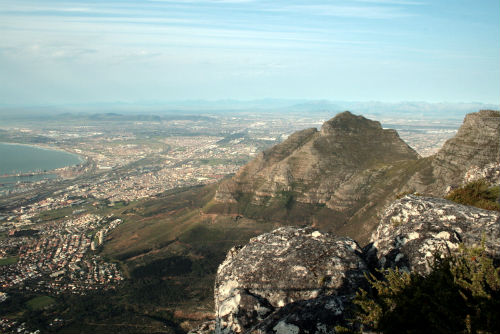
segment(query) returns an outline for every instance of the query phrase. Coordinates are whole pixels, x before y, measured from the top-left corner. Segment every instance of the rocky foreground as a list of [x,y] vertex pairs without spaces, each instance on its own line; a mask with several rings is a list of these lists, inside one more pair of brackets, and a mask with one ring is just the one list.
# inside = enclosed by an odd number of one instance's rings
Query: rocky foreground
[[[231,212],[235,208],[244,215],[271,215],[275,220],[288,219],[286,225],[308,225],[312,227],[283,227],[254,238],[244,247],[233,247],[218,269],[215,286],[215,321],[197,332],[210,332],[214,330],[216,334],[250,333],[290,334],[337,333],[343,326],[352,324],[353,315],[350,311],[356,291],[367,286],[366,274],[376,274],[380,269],[395,268],[424,275],[429,274],[436,256],[444,257],[458,252],[462,245],[483,247],[487,255],[498,262],[500,258],[500,213],[463,205],[430,196],[442,196],[465,182],[482,179],[491,184],[498,184],[500,177],[500,112],[487,110],[468,115],[456,136],[448,141],[436,155],[419,159],[415,152],[402,141],[394,131],[382,129],[379,123],[345,112],[325,123],[320,131],[309,129],[294,134],[286,141],[265,152],[240,170],[232,179],[224,181],[218,188],[215,201],[226,205],[223,209]],[[425,194],[425,196],[408,195],[389,204],[401,192]],[[355,240],[367,243],[363,250]],[[304,212],[308,219],[302,220]],[[286,216],[275,215],[284,212]]]
[[447,255],[457,250],[460,244],[475,245],[483,244],[489,256],[500,259],[500,213],[461,205],[445,200],[411,195],[396,201],[387,208],[376,231],[372,235],[370,245],[363,251],[354,240],[329,233],[322,233],[312,228],[283,227],[252,239],[246,246],[233,248],[219,268],[216,279],[215,294],[215,333],[264,333],[287,334],[312,333],[336,333],[335,326],[344,326],[351,316],[348,310],[356,291],[366,285],[365,274],[376,268],[395,268],[426,273],[435,254]]

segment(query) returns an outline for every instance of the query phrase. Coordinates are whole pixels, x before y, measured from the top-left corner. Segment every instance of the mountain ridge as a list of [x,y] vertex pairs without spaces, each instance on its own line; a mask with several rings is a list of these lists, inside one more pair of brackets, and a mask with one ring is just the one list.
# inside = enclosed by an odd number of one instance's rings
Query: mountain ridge
[[[169,192],[157,197],[130,205],[118,212],[125,221],[110,236],[110,240],[104,244],[103,254],[121,262],[135,280],[138,272],[152,272],[139,278],[141,283],[132,287],[133,291],[152,291],[151,298],[168,295],[174,286],[177,295],[181,293],[185,296],[181,305],[174,300],[168,307],[190,313],[194,309],[212,310],[213,300],[209,296],[217,266],[222,262],[228,250],[238,244],[246,244],[250,238],[275,229],[288,226],[311,227],[322,232],[332,231],[340,237],[348,236],[356,240],[360,246],[366,245],[379,223],[382,210],[403,192],[432,191],[432,186],[437,189],[457,186],[463,182],[465,174],[483,176],[486,167],[493,165],[498,167],[498,157],[492,153],[498,146],[495,142],[500,136],[500,113],[483,113],[467,118],[466,127],[473,136],[490,138],[482,144],[492,142],[493,150],[476,146],[471,139],[456,141],[456,150],[465,143],[468,147],[468,153],[484,150],[484,159],[460,164],[450,177],[444,175],[439,186],[434,175],[433,158],[418,158],[412,153],[413,158],[405,160],[393,159],[390,164],[380,159],[366,168],[357,170],[357,174],[340,180],[348,183],[333,189],[337,197],[332,197],[332,204],[340,210],[330,209],[326,203],[313,204],[296,201],[298,193],[308,189],[306,184],[292,183],[292,190],[280,189],[274,193],[274,197],[266,197],[257,192],[257,198],[262,197],[265,201],[258,202],[251,197],[255,195],[252,183],[237,184],[234,177],[213,185]],[[262,153],[238,172],[237,177],[248,177],[248,165],[256,170],[275,168],[276,164],[292,162],[299,163],[304,156],[297,155],[295,160],[289,158],[291,154],[306,147],[313,148],[312,139],[333,137],[321,135],[321,129],[305,129],[289,137],[293,140],[278,145]],[[174,272],[170,264],[180,259],[192,265],[192,271],[167,277],[161,274],[156,274],[152,268],[160,268]],[[217,190],[221,196],[225,186],[235,201],[221,202],[214,200]],[[490,132],[478,127],[477,116],[485,122],[487,116],[492,123]],[[344,153],[347,146],[338,144],[345,150],[337,153],[331,146],[325,147],[334,151],[330,158],[331,163]],[[329,176],[319,172],[312,177],[314,182]],[[236,192],[243,186],[254,192]],[[395,130],[383,131],[394,138]],[[448,152],[442,156],[446,162],[452,153]],[[356,137],[343,136],[347,143]],[[357,159],[362,159],[367,156],[359,153]],[[399,147],[405,147],[406,143],[398,143]],[[370,125],[375,126],[378,122],[370,121]],[[358,116],[352,116],[354,125]],[[366,137],[367,132],[357,131]],[[470,174],[471,168],[478,172]],[[349,160],[350,166],[356,163]],[[313,167],[312,161],[306,159]],[[191,282],[193,276],[198,278]],[[305,169],[299,172],[305,174]],[[457,176],[454,182],[451,178]]]
[[312,128],[296,132],[283,142],[263,152],[239,170],[235,176],[221,182],[207,211],[214,213],[228,213],[241,214],[250,218],[260,220],[279,221],[286,225],[308,225],[350,236],[362,243],[367,242],[367,237],[375,228],[377,216],[381,209],[400,194],[417,192],[433,196],[443,196],[449,189],[459,186],[463,181],[464,174],[472,168],[483,168],[490,162],[498,163],[499,142],[494,140],[500,136],[500,114],[490,109],[466,115],[463,124],[455,137],[447,141],[438,153],[430,157],[422,158],[391,129],[383,129],[378,121],[373,121],[346,111],[325,122],[319,130]]

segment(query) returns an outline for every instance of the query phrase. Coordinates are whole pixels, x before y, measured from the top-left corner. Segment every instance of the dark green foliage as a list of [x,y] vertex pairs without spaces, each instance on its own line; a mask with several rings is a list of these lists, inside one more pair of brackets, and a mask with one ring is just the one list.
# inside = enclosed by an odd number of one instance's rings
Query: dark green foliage
[[190,272],[191,270],[192,261],[187,257],[177,256],[173,256],[164,259],[160,259],[152,262],[146,265],[138,267],[133,270],[131,274],[134,279],[138,279],[151,276],[161,277],[164,276],[173,276],[184,275]]
[[500,205],[497,201],[500,195],[500,186],[491,187],[485,180],[479,180],[477,181],[471,182],[460,188],[454,190],[445,198],[458,203],[478,207],[483,209],[500,211]]
[[48,296],[37,296],[26,303],[29,309],[34,310],[42,310],[48,307],[53,304],[55,303],[54,299]]
[[[157,310],[153,308],[143,307],[137,306],[137,303],[132,304],[127,302],[123,295],[126,291],[103,291],[95,293],[90,293],[86,296],[64,295],[59,296],[60,306],[49,319],[56,317],[64,319],[63,328],[57,330],[58,333],[163,333],[175,333],[179,332],[177,329],[178,325],[172,321],[173,318],[170,312]],[[133,288],[128,286],[127,291]]]
[[459,254],[443,259],[436,257],[432,272],[427,275],[422,275],[389,269],[384,274],[381,280],[372,275],[368,279],[372,288],[369,292],[361,289],[357,294],[354,303],[358,306],[357,319],[367,327],[383,333],[498,333],[500,329],[500,268],[495,268],[492,260],[486,256],[483,249],[476,248],[470,249],[462,248]]
[[177,284],[171,280],[154,277],[147,277],[139,279],[135,279],[131,282],[128,290],[129,292],[129,303],[149,305],[163,306],[182,301],[185,297],[186,286]]
[[294,201],[294,196],[293,192],[289,191],[284,191],[284,190],[279,193],[279,200],[282,205],[287,209],[291,209]]

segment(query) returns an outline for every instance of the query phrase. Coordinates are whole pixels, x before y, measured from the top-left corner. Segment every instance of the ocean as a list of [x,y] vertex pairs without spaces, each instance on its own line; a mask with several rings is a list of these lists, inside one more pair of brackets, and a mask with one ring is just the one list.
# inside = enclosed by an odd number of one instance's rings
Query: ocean
[[4,143],[0,143],[0,187],[15,183],[19,181],[24,182],[31,182],[49,178],[54,178],[55,174],[47,174],[31,176],[17,176],[12,174],[24,174],[32,172],[38,172],[49,171],[58,168],[80,164],[84,161],[80,156],[59,150],[48,149],[34,146],[17,144]]

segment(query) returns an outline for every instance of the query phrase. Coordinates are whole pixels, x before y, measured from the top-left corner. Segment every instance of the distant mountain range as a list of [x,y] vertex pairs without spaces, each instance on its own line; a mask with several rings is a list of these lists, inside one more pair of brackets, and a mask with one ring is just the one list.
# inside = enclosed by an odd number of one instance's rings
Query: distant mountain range
[[484,109],[498,109],[500,105],[476,102],[452,103],[442,102],[434,103],[419,101],[405,101],[392,103],[376,101],[341,101],[319,100],[261,99],[248,101],[230,100],[216,100],[212,101],[204,100],[170,101],[136,102],[101,102],[82,104],[36,105],[31,106],[21,105],[12,105],[0,104],[0,116],[9,118],[16,117],[33,116],[38,114],[49,115],[57,115],[67,113],[107,113],[148,114],[157,115],[182,112],[191,115],[196,114],[237,112],[244,113],[275,112],[289,114],[303,113],[308,114],[321,114],[326,116],[346,110],[352,110],[379,119],[383,116],[405,117],[446,118],[462,118],[465,114]]

